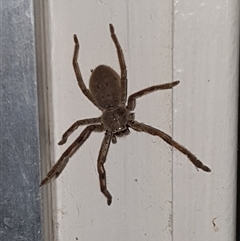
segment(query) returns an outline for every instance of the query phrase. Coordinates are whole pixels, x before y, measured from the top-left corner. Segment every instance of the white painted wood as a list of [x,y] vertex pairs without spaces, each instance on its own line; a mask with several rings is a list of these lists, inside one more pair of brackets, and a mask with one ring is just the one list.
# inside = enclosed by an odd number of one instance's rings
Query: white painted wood
[[[106,200],[100,191],[96,163],[103,134],[92,134],[89,139],[71,159],[69,164],[59,178],[53,182],[53,202],[56,207],[53,211],[55,232],[55,239],[60,241],[71,240],[91,241],[100,240],[132,240],[164,240],[168,241],[172,240],[171,216],[172,212],[171,207],[172,196],[171,183],[172,152],[169,146],[157,138],[132,131],[128,137],[119,139],[116,145],[111,145],[106,164],[108,188],[113,196],[113,204],[108,208]],[[100,64],[107,64],[119,72],[119,67],[116,50],[110,37],[108,23],[114,24],[116,32],[124,52],[128,69],[129,84],[128,93],[132,93],[146,87],[172,81],[172,2],[167,0],[159,1],[109,1],[104,0],[94,1],[85,0],[81,1],[51,1],[50,3],[50,16],[49,20],[51,45],[52,81],[53,119],[54,127],[52,131],[55,161],[59,158],[65,149],[83,129],[81,128],[74,133],[64,147],[58,147],[57,143],[66,129],[75,121],[83,118],[100,116],[100,112],[87,100],[78,87],[71,63],[74,45],[72,36],[75,32],[79,36],[81,47],[79,61],[84,79],[87,86],[90,74],[90,70]],[[136,119],[162,129],[171,135],[172,91],[162,91],[142,98],[137,102]]]
[[235,220],[236,178],[237,124],[238,56],[239,50],[238,46],[239,22],[238,14],[239,8],[237,0],[223,1],[216,0],[206,1],[179,0],[174,2],[174,79],[182,80],[180,86],[174,90],[174,106],[173,137],[191,150],[212,169],[211,173],[198,172],[194,166],[189,164],[187,158],[177,152],[174,152],[173,169],[173,241],[198,241],[209,240],[228,241],[235,240]]

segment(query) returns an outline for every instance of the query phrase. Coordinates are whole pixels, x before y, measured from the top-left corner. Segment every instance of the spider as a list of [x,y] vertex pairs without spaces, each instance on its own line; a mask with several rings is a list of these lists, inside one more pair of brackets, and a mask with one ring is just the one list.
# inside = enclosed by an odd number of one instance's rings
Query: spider
[[139,132],[145,132],[151,135],[157,136],[161,138],[166,142],[187,156],[194,165],[206,172],[211,172],[210,168],[206,166],[193,154],[187,149],[174,140],[168,135],[160,130],[145,124],[137,122],[134,118],[134,113],[132,112],[135,108],[136,104],[136,99],[150,93],[159,90],[171,89],[180,83],[180,81],[176,81],[159,85],[152,86],[141,90],[131,95],[127,98],[127,70],[123,53],[114,29],[113,25],[109,23],[111,37],[116,48],[121,72],[121,77],[111,67],[104,65],[100,65],[93,70],[90,77],[89,85],[89,89],[87,89],[84,83],[78,63],[79,43],[77,35],[73,36],[75,46],[72,63],[80,89],[87,98],[98,108],[102,111],[101,117],[78,120],[64,133],[61,140],[58,144],[61,145],[65,144],[68,138],[79,126],[88,125],[81,133],[78,137],[66,150],[57,162],[48,173],[46,177],[42,181],[40,185],[44,185],[49,182],[53,177],[57,178],[62,172],[66,166],[69,160],[88,138],[92,132],[105,132],[99,153],[97,164],[101,192],[106,196],[108,205],[112,204],[112,197],[107,188],[106,173],[104,166],[111,141],[114,145],[117,141],[117,137],[121,137],[130,134],[129,128]]

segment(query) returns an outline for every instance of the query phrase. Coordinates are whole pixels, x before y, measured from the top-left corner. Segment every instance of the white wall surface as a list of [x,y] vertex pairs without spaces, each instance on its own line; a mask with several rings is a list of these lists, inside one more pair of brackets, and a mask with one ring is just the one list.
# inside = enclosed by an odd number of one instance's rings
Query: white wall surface
[[[101,64],[109,65],[119,72],[119,67],[116,50],[111,40],[108,25],[112,23],[124,52],[128,71],[128,95],[148,86],[169,82],[178,79],[182,82],[174,90],[160,91],[139,99],[135,111],[137,120],[158,128],[166,132],[195,153],[198,157],[212,169],[212,173],[198,172],[185,156],[177,151],[172,152],[172,148],[158,138],[132,131],[129,136],[119,139],[116,145],[111,144],[106,164],[108,189],[114,197],[111,207],[107,206],[106,200],[100,191],[96,163],[103,134],[93,133],[89,139],[71,159],[67,167],[57,180],[52,182],[53,223],[55,240],[79,240],[83,241],[108,240],[150,240],[178,241],[195,240],[234,240],[236,143],[237,61],[237,18],[236,9],[237,1],[217,1],[193,3],[195,1],[175,1],[174,5],[169,0],[151,1],[64,1],[49,1],[48,12],[49,43],[51,68],[50,76],[52,115],[53,159],[51,163],[55,163],[65,149],[81,133],[81,127],[71,136],[66,145],[58,148],[57,144],[65,130],[78,119],[100,116],[100,112],[88,101],[79,88],[71,65],[74,46],[72,35],[77,33],[81,46],[79,62],[83,77],[87,86],[90,75],[90,70]],[[218,229],[213,227],[212,221],[215,217]]]
[[193,151],[206,163],[211,167],[212,172],[207,174],[197,170],[191,165],[187,165],[185,157],[174,151],[173,168],[173,240],[195,241],[210,240],[224,241],[229,240],[235,240],[235,224],[236,172],[237,130],[238,60],[238,31],[239,27],[238,14],[238,1],[180,1],[174,1],[174,79],[181,79],[181,86],[175,89],[173,99],[174,106],[173,137],[179,140]]

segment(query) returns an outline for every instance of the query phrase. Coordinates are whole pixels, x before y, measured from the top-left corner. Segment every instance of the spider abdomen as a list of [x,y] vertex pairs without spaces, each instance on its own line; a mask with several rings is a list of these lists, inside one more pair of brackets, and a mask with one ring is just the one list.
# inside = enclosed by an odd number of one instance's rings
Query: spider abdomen
[[106,109],[110,107],[117,106],[121,103],[121,88],[120,77],[113,69],[109,67],[104,65],[100,65],[94,69],[90,78],[89,86],[93,97],[98,106],[103,107],[101,108]]
[[110,108],[103,112],[101,119],[104,127],[105,127],[106,130],[111,132],[114,133],[122,132],[123,130],[127,128],[127,124],[129,120],[129,109],[128,111],[125,107],[117,106],[119,107],[111,108]]

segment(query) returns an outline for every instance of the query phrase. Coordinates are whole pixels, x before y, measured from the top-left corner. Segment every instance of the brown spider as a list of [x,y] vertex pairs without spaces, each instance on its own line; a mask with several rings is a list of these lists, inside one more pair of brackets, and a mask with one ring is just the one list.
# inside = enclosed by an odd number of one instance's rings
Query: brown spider
[[129,127],[135,130],[135,131],[144,132],[160,137],[166,142],[177,149],[188,157],[191,162],[198,168],[202,169],[203,171],[210,172],[211,170],[206,166],[194,155],[187,149],[175,141],[168,135],[160,130],[134,120],[134,113],[132,112],[135,108],[136,104],[136,99],[150,93],[159,90],[170,89],[179,84],[180,81],[153,86],[139,91],[129,96],[127,101],[127,71],[125,62],[123,52],[116,36],[113,25],[109,25],[112,39],[116,47],[121,71],[121,77],[110,67],[103,65],[96,67],[92,72],[90,79],[89,89],[87,89],[84,83],[77,60],[79,51],[79,42],[76,34],[74,36],[75,48],[72,62],[78,83],[79,86],[84,95],[97,107],[102,111],[102,115],[100,117],[80,120],[76,121],[63,135],[62,140],[57,144],[61,145],[65,143],[70,135],[81,125],[88,125],[79,136],[67,149],[41,182],[41,186],[49,182],[53,177],[57,178],[66,166],[70,158],[81,146],[85,142],[92,132],[105,132],[105,133],[99,153],[97,165],[98,169],[101,192],[106,196],[108,205],[110,205],[112,201],[112,197],[107,189],[106,176],[104,165],[110,144],[110,142],[115,143],[117,142],[117,138],[129,134]]

